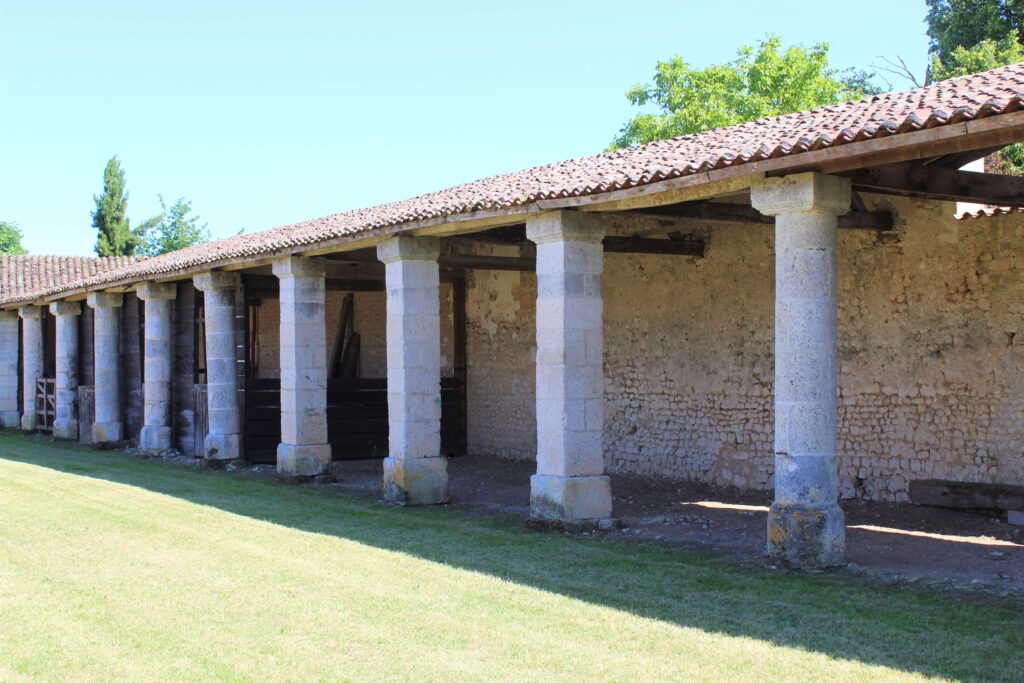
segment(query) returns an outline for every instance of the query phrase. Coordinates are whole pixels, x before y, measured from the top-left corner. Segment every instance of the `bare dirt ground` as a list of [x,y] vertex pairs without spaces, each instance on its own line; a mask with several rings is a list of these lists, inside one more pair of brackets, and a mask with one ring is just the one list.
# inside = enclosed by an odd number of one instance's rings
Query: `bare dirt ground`
[[[909,583],[945,590],[978,592],[1024,601],[1024,530],[993,514],[896,504],[842,501],[847,527],[847,567],[839,571],[889,583]],[[636,538],[724,552],[742,560],[774,567],[773,562],[764,555],[767,507],[772,495],[716,488],[704,484],[612,474],[614,515],[621,521],[622,529],[606,533],[613,537]],[[453,458],[449,463],[451,506],[485,514],[510,514],[526,517],[529,509],[529,479],[535,467],[533,462],[476,457]],[[335,463],[336,488],[376,496],[380,492],[381,464],[379,460]]]

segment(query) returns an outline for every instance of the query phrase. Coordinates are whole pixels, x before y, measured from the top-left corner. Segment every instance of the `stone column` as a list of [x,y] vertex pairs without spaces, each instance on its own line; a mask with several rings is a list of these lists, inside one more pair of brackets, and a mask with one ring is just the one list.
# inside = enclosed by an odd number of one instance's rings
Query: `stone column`
[[87,295],[87,303],[94,311],[94,377],[95,415],[92,428],[93,439],[96,444],[119,442],[123,437],[123,428],[121,419],[120,380],[120,310],[123,304],[123,293],[93,292]]
[[176,297],[177,289],[175,283],[144,283],[136,292],[138,298],[144,302],[144,335],[143,426],[140,433],[140,448],[154,452],[172,448],[171,410],[172,352],[172,303]]
[[26,431],[32,431],[36,429],[36,381],[44,374],[44,343],[42,329],[43,308],[39,306],[25,306],[19,309],[19,314],[22,319],[22,347],[23,351],[22,368],[22,404],[21,428]]
[[849,211],[851,196],[849,179],[813,173],[803,173],[781,178],[769,178],[751,188],[752,205],[763,213],[775,216],[775,362],[774,401],[775,499],[768,518],[768,553],[796,566],[832,566],[844,561],[844,516],[837,503],[837,215]]
[[389,456],[384,463],[384,498],[390,502],[403,505],[426,505],[446,502],[449,496],[446,458],[440,454],[440,355],[439,241],[434,238],[393,237],[378,245],[378,258],[385,264],[387,320],[386,325],[389,434]]
[[213,271],[195,277],[194,281],[196,288],[204,292],[205,335],[209,432],[204,441],[205,458],[213,460],[231,460],[240,457],[240,438],[241,418],[238,404],[237,369],[235,331],[235,292],[241,285],[240,276],[235,272]]
[[19,374],[18,370],[19,358],[19,321],[18,312],[13,310],[2,310],[0,314],[0,427],[7,429],[16,429],[20,427],[21,417],[18,402]]
[[81,305],[78,301],[58,301],[50,304],[50,311],[56,318],[56,404],[53,434],[55,438],[74,440],[78,439],[77,399],[79,354],[78,343],[78,328]]
[[321,475],[329,469],[332,454],[328,439],[326,407],[327,393],[325,294],[325,261],[320,258],[288,257],[274,261],[273,271],[280,281],[280,357],[282,441],[277,449],[277,470],[282,476],[300,478]]
[[537,272],[538,294],[536,312],[537,353],[536,362],[537,473],[531,478],[531,516],[536,519],[576,525],[598,524],[610,518],[612,505],[609,478],[605,476],[602,438],[603,420],[603,307],[602,284],[604,227],[589,215],[560,210],[527,219],[527,237],[537,245]]

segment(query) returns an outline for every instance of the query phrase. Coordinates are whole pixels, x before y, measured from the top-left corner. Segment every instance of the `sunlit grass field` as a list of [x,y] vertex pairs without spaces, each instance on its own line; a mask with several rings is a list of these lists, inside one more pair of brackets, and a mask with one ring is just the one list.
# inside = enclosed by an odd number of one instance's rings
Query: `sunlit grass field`
[[397,509],[320,486],[295,486],[243,475],[201,470],[0,432],[0,680],[680,680],[863,680],[946,679],[1019,680],[1024,676],[1024,617],[1019,608],[982,606],[926,593],[737,566],[725,560],[648,545],[528,531],[515,519],[486,519],[447,509]]

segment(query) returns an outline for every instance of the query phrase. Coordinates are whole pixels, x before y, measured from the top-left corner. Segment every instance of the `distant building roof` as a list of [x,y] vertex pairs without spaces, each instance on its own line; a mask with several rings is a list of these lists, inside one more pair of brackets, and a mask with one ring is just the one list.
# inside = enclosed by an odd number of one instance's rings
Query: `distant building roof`
[[136,257],[95,257],[16,255],[0,255],[0,300],[18,299],[35,292],[46,291],[78,282],[116,270],[139,261]]

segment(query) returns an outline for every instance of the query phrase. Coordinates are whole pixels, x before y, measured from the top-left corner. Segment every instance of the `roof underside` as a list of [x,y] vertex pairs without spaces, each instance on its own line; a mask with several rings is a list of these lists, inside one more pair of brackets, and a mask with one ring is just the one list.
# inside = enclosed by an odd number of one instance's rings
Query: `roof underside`
[[[145,280],[170,274],[218,267],[232,260],[267,257],[298,252],[342,238],[372,237],[383,232],[396,232],[415,222],[451,220],[491,212],[537,209],[539,203],[576,198],[596,198],[632,188],[646,188],[657,191],[659,183],[724,169],[758,173],[764,162],[873,141],[1003,115],[1024,110],[1024,62],[975,75],[947,80],[925,88],[887,93],[849,103],[747,123],[589,157],[579,158],[480,180],[406,200],[337,214],[251,234],[245,234],[126,264],[73,281],[64,281],[40,287],[9,288],[4,277],[0,305],[11,305],[68,292]],[[962,154],[947,159],[959,161]]]

